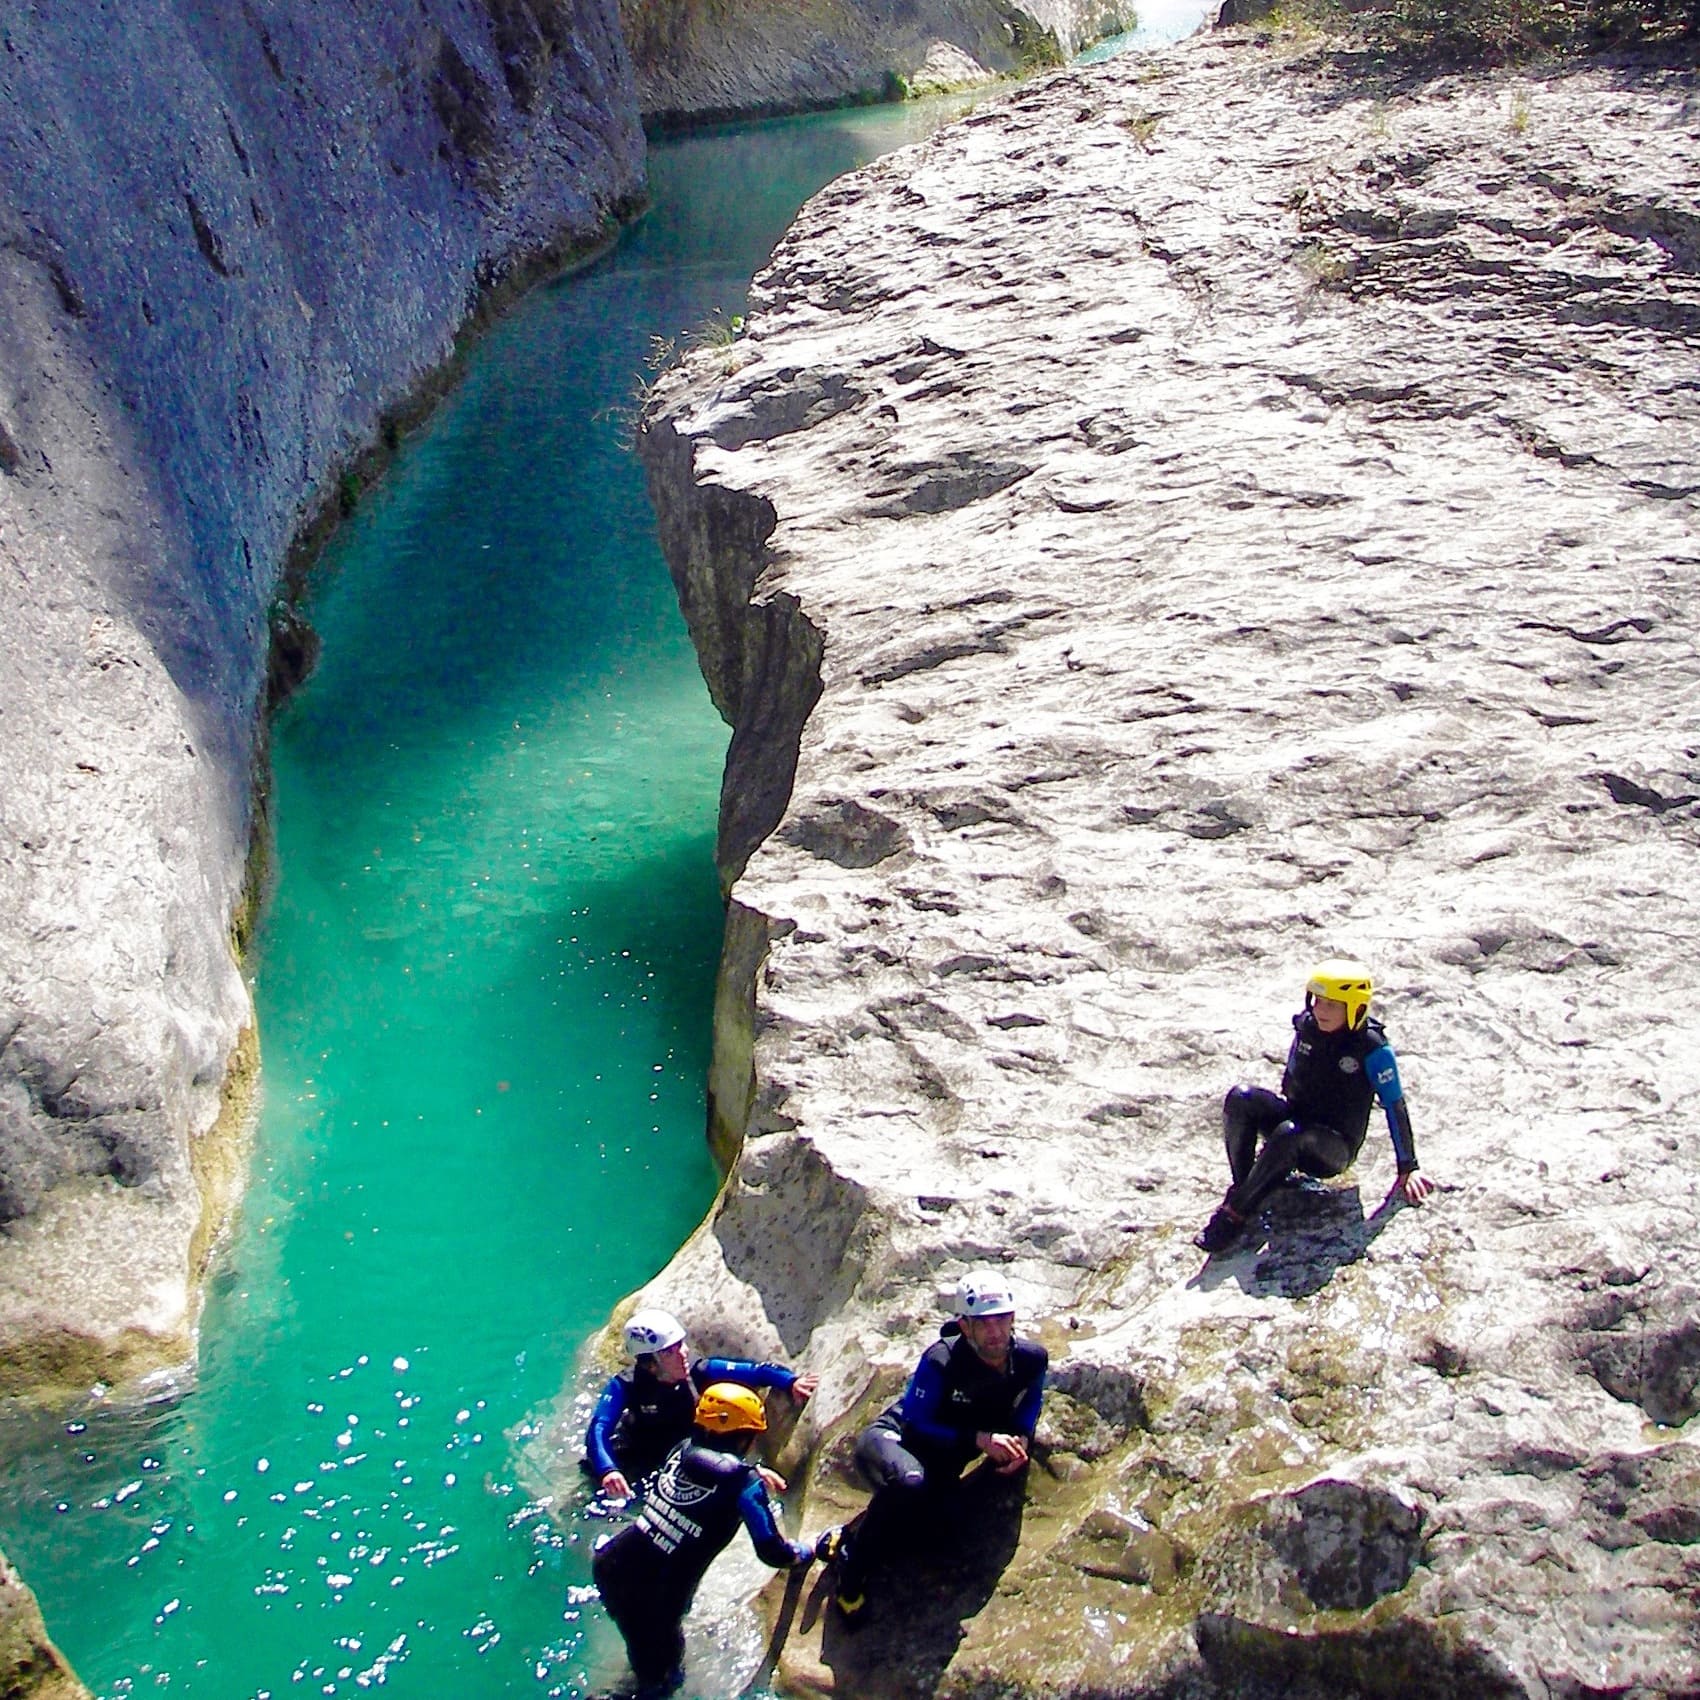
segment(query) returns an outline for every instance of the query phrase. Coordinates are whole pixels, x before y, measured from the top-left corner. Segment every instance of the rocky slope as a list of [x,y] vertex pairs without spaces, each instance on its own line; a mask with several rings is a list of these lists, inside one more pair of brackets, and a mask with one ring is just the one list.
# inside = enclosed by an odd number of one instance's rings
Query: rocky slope
[[269,611],[287,546],[343,471],[441,371],[478,301],[605,235],[613,213],[642,187],[642,138],[614,5],[595,0],[428,0],[402,11],[379,0],[251,0],[224,7],[146,0],[124,7],[11,8],[0,25],[0,1223],[0,1389],[108,1379],[188,1356],[195,1267],[240,1172],[238,1105],[253,1062],[249,1002],[230,942],[241,915],[258,715],[266,684]]
[[[716,1213],[644,1296],[677,1306],[705,1344],[787,1354],[824,1378],[790,1451],[809,1532],[859,1501],[843,1462],[854,1426],[901,1381],[963,1267],[1002,1262],[1054,1357],[1047,1465],[970,1554],[874,1597],[875,1626],[846,1638],[812,1591],[777,1602],[786,1683],[853,1694],[1651,1696],[1700,1695],[1699,1134],[1690,1011],[1700,797],[1695,591],[1700,559],[1700,160],[1693,75],[1628,68],[1378,86],[1350,63],[1285,64],[1267,38],[1237,34],[1042,82],[817,197],[759,278],[745,337],[663,382],[642,435],[668,552],[716,701],[733,724],[720,850],[733,901],[717,1013],[714,1136],[735,1167]],[[1354,1174],[1274,1206],[1250,1246],[1205,1266],[1188,1241],[1224,1184],[1217,1104],[1235,1079],[1275,1080],[1308,963],[1341,952],[1375,965],[1437,1197],[1422,1211],[1387,1202],[1393,1166],[1378,1128]]]
[[1137,9],[1132,0],[889,0],[750,0],[624,0],[622,16],[646,121],[665,126],[723,117],[795,112],[970,87],[1057,61],[1102,38],[1134,27]]

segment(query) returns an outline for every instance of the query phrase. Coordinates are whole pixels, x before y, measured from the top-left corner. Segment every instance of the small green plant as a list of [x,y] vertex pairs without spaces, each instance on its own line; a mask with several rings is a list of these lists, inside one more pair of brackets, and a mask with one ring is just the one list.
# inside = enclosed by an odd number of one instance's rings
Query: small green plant
[[1508,129],[1513,136],[1522,136],[1527,132],[1530,123],[1531,109],[1527,91],[1518,88],[1513,94],[1510,102],[1507,121]]
[[1329,249],[1321,241],[1312,241],[1300,246],[1293,259],[1313,290],[1339,290],[1348,282],[1352,274],[1352,266],[1347,258]]
[[1147,112],[1138,112],[1124,116],[1116,121],[1119,127],[1126,131],[1141,148],[1149,151],[1149,143],[1161,120],[1158,115]]

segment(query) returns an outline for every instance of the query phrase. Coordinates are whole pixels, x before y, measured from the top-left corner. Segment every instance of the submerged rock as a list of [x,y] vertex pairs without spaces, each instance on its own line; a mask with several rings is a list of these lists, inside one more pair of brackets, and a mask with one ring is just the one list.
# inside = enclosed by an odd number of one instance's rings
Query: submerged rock
[[210,7],[143,0],[125,7],[11,8],[0,30],[0,1226],[0,1393],[131,1377],[190,1356],[197,1272],[241,1175],[243,1108],[255,1061],[249,1000],[232,943],[257,899],[260,868],[245,870],[272,619],[280,631],[273,687],[310,661],[311,643],[274,602],[286,550],[317,511],[358,493],[349,467],[440,375],[479,299],[605,238],[613,213],[642,187],[642,139],[613,0],[535,0],[483,10],[427,1],[404,11],[376,0]]
[[[856,1694],[1671,1695],[1700,1691],[1694,1278],[1700,1257],[1692,950],[1700,762],[1695,743],[1700,175],[1692,74],[1624,66],[1379,87],[1330,62],[1290,63],[1242,33],[1046,80],[817,196],[756,283],[745,337],[662,381],[641,436],[666,547],[716,700],[733,723],[719,851],[733,906],[717,1007],[712,1131],[733,1169],[716,1212],[644,1296],[681,1311],[702,1343],[789,1354],[823,1378],[785,1457],[802,1467],[807,1531],[857,1507],[848,1437],[901,1382],[965,1266],[1002,1263],[1053,1358],[1055,1388],[1013,1545],[920,1560],[846,1637],[814,1589],[786,1616],[782,1677]],[[1355,1172],[1279,1198],[1240,1251],[1205,1265],[1189,1242],[1225,1184],[1218,1103],[1236,1079],[1275,1081],[1308,964],[1344,952],[1375,965],[1436,1199],[1401,1208],[1379,1116]]]

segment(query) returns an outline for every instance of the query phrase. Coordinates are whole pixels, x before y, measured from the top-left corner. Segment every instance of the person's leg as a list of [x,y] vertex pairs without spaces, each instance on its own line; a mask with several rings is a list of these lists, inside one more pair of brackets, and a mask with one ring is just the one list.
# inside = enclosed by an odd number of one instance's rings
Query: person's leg
[[1250,1173],[1256,1158],[1258,1141],[1291,1114],[1288,1104],[1279,1094],[1263,1088],[1236,1085],[1226,1095],[1223,1106],[1224,1142],[1234,1186],[1242,1185]]
[[896,1549],[906,1543],[927,1495],[927,1472],[922,1462],[901,1445],[899,1429],[877,1422],[864,1431],[856,1447],[856,1464],[875,1492],[866,1509],[842,1531],[837,1551],[837,1594],[841,1605],[850,1610],[864,1598],[867,1577]]
[[684,1646],[682,1623],[684,1607],[673,1591],[662,1586],[651,1565],[641,1561],[646,1555],[616,1540],[598,1549],[592,1559],[592,1573],[605,1609],[623,1638],[639,1694],[646,1699],[670,1692],[680,1681]]
[[1226,1202],[1231,1211],[1243,1220],[1252,1217],[1267,1196],[1287,1175],[1297,1170],[1322,1178],[1337,1174],[1349,1164],[1352,1154],[1344,1138],[1334,1130],[1320,1124],[1305,1125],[1289,1119],[1274,1127],[1246,1178],[1230,1190]]

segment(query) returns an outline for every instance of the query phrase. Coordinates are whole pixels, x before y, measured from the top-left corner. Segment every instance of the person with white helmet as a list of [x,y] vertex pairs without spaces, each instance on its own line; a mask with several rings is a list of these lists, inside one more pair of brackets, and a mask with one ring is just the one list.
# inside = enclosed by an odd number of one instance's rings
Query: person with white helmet
[[[589,1424],[582,1467],[608,1498],[630,1498],[634,1485],[660,1467],[674,1447],[691,1432],[694,1407],[704,1388],[719,1381],[756,1389],[774,1388],[787,1392],[799,1407],[814,1393],[818,1381],[777,1364],[726,1358],[689,1359],[685,1328],[673,1314],[655,1308],[635,1311],[624,1325],[621,1338],[633,1363],[610,1379],[599,1398]],[[769,1480],[782,1492],[783,1480],[769,1473]]]
[[951,1500],[968,1466],[982,1459],[995,1476],[1014,1477],[1027,1466],[1042,1399],[1049,1354],[1040,1344],[1015,1336],[1015,1299],[1007,1280],[997,1270],[979,1269],[964,1275],[956,1286],[954,1317],[920,1359],[901,1397],[861,1433],[855,1452],[856,1464],[875,1492],[867,1508],[850,1524],[827,1529],[817,1540],[816,1556],[835,1565],[835,1602],[846,1619],[858,1621],[865,1605],[867,1579],[925,1525],[941,1526],[950,1520]]
[[709,1563],[730,1543],[740,1523],[748,1530],[759,1558],[776,1569],[807,1565],[814,1558],[811,1546],[790,1542],[780,1531],[762,1474],[744,1456],[767,1424],[761,1397],[750,1388],[723,1381],[709,1384],[694,1402],[689,1435],[671,1450],[636,1519],[595,1549],[591,1570],[602,1601],[624,1638],[637,1684],[636,1700],[660,1700],[683,1682],[683,1621]]
[[1419,1170],[1412,1127],[1394,1052],[1380,1023],[1368,1015],[1374,987],[1368,968],[1350,959],[1331,959],[1316,966],[1306,984],[1305,1008],[1293,1017],[1294,1034],[1279,1093],[1245,1084],[1231,1089],[1224,1100],[1223,1128],[1233,1185],[1194,1242],[1211,1255],[1230,1248],[1253,1219],[1269,1193],[1296,1170],[1321,1179],[1339,1174],[1354,1162],[1366,1136],[1372,1106],[1379,1101],[1385,1114],[1398,1168],[1394,1192],[1410,1204],[1422,1204],[1434,1186]]

